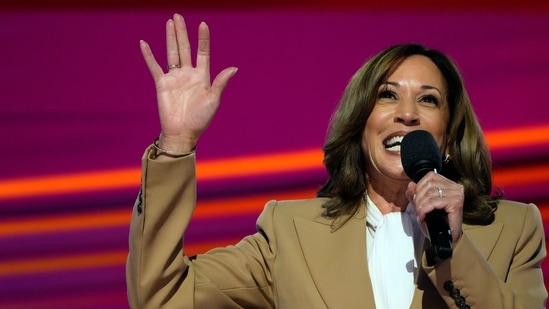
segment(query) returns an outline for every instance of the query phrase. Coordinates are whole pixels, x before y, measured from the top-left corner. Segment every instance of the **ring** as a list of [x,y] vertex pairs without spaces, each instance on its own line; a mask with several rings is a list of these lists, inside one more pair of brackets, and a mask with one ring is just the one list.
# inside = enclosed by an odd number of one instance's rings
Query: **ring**
[[167,68],[169,70],[174,68],[178,68],[182,67],[178,64],[171,64],[173,65],[168,65]]
[[441,188],[439,187],[437,187],[438,193],[440,198],[444,197],[443,196],[443,192]]

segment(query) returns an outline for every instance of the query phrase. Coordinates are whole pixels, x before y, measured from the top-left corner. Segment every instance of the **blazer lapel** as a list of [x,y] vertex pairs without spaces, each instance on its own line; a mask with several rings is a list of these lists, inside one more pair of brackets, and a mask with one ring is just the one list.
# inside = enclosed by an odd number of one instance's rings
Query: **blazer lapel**
[[332,220],[325,219],[320,217],[313,221],[297,216],[294,221],[303,254],[314,282],[327,307],[331,309],[338,308],[356,308],[359,303],[362,308],[375,308],[375,304],[366,259],[366,225],[363,209],[355,217],[334,232],[331,227]]

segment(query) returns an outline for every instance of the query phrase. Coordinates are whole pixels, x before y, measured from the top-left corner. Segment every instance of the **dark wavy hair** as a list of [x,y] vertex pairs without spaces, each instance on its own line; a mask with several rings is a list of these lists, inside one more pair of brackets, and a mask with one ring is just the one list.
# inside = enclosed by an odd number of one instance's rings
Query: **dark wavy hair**
[[365,169],[366,162],[361,149],[361,141],[365,124],[376,103],[379,88],[405,59],[414,55],[422,55],[430,59],[438,68],[444,78],[447,91],[447,100],[450,114],[449,123],[446,131],[447,151],[452,160],[444,163],[440,173],[450,179],[463,185],[465,194],[463,220],[467,224],[486,225],[492,223],[501,194],[492,195],[491,166],[491,158],[481,129],[463,84],[461,75],[452,60],[442,53],[418,44],[403,44],[391,47],[377,54],[363,65],[354,75],[347,86],[336,110],[331,118],[326,141],[323,147],[324,155],[324,164],[330,178],[327,182],[317,193],[317,197],[331,197],[324,205],[324,216],[343,220],[342,224],[348,221],[361,207],[364,193],[367,187]]

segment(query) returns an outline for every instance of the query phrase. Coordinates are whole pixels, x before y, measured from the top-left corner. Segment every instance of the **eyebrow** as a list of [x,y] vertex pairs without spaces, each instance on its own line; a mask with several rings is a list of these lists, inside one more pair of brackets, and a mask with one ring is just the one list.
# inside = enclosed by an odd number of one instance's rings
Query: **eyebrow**
[[[421,89],[428,90],[436,90],[442,97],[442,92],[437,87],[429,85],[423,85],[422,84]],[[398,87],[401,85],[397,82],[394,82],[388,81],[386,82],[385,82],[381,85],[392,85],[396,87]]]

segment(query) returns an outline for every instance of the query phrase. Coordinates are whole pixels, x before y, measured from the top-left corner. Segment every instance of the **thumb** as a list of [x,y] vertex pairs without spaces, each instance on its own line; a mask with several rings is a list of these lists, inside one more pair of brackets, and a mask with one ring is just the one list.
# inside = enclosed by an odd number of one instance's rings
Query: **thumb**
[[239,68],[233,67],[229,67],[220,72],[215,78],[212,84],[212,91],[216,96],[220,97],[222,94],[229,81],[236,73],[238,69]]

